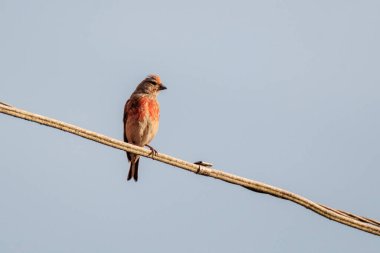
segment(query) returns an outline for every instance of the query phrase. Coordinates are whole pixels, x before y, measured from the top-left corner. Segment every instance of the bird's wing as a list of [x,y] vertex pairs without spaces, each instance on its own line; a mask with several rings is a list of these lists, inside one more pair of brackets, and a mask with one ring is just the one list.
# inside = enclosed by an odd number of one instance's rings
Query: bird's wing
[[[127,111],[128,104],[130,100],[126,100],[128,101],[125,103],[123,119],[124,131],[124,141],[128,143],[128,141],[126,131],[126,127],[128,116],[128,109]],[[130,162],[131,158],[131,154],[129,152],[126,152],[127,154],[128,159]]]

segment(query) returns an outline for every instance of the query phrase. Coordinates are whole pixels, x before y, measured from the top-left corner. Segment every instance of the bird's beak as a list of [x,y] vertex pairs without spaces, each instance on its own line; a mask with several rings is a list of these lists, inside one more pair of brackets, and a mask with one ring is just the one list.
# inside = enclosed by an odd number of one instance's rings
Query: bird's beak
[[168,88],[162,84],[160,84],[159,90],[165,90]]

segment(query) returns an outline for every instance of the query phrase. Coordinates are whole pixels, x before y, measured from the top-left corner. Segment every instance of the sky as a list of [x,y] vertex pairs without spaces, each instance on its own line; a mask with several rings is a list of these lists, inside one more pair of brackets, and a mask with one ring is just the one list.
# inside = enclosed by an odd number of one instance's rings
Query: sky
[[[0,0],[0,100],[26,110],[73,124],[121,140],[123,135],[122,117],[124,104],[138,83],[148,74],[157,73],[168,88],[159,95],[161,109],[160,130],[151,144],[160,152],[191,162],[201,160],[213,163],[215,168],[289,190],[319,203],[371,218],[380,220],[379,184],[380,168],[380,1],[241,1],[128,1],[114,0],[74,1],[34,1]],[[129,166],[125,153],[73,135],[5,115],[0,115],[0,252],[278,252],[380,252],[379,237],[333,222],[293,203],[195,174],[145,158],[140,160],[139,182],[126,181]]]

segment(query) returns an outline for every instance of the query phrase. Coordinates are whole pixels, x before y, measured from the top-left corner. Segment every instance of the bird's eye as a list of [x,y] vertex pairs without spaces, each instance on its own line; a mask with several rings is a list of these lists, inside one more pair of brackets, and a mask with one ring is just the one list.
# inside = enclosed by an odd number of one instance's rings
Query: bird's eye
[[148,82],[154,85],[157,85],[157,82],[153,81],[154,80],[149,80]]

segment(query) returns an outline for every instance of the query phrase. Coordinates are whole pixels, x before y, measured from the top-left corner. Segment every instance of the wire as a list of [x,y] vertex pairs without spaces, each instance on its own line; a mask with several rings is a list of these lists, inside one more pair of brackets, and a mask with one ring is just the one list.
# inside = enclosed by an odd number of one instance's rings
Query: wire
[[146,149],[94,132],[67,123],[19,109],[0,102],[0,112],[5,114],[51,127],[74,134],[93,141],[121,150],[126,151],[156,160],[173,166],[205,176],[211,177],[233,184],[238,185],[253,191],[267,194],[294,202],[318,214],[327,218],[343,224],[372,234],[380,236],[380,222],[371,219],[328,207],[314,202],[297,194],[288,191],[283,189],[260,182],[242,177],[219,170],[192,163],[172,157],[168,155],[160,153],[154,154]]

